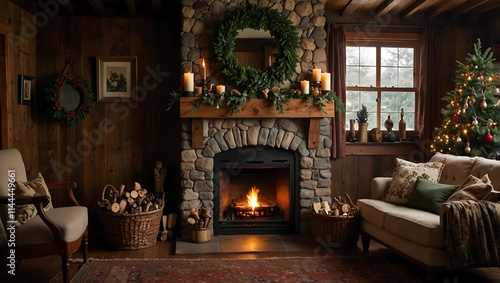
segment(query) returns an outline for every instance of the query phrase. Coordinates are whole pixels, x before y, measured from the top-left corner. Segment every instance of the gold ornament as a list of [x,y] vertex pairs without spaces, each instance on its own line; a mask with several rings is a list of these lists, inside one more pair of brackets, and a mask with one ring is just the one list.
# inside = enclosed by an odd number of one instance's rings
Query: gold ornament
[[482,102],[480,104],[480,108],[484,110],[485,109],[487,108],[487,104],[485,100],[485,98],[483,98]]
[[466,148],[465,146],[464,151],[466,154],[469,154],[471,151],[470,145],[468,141],[466,144]]

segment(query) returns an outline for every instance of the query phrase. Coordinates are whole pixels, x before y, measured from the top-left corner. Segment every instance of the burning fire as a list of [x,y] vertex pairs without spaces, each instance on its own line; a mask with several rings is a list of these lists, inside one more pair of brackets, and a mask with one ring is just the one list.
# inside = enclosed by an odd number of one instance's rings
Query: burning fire
[[247,197],[248,205],[252,207],[252,211],[253,209],[254,211],[255,207],[259,207],[260,205],[258,201],[258,194],[260,190],[254,185],[255,186],[252,186],[247,195]]

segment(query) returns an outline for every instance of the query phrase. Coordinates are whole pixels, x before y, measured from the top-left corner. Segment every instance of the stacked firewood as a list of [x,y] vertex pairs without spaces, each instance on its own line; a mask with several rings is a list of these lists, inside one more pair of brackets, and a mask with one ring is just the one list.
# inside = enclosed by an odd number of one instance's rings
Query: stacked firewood
[[104,188],[101,199],[98,203],[98,205],[101,209],[124,215],[153,211],[162,207],[163,201],[163,197],[158,197],[146,189],[141,187],[139,183],[135,182],[131,189],[127,190],[125,185],[120,185],[119,190],[115,189],[112,185],[108,185]]
[[194,228],[209,228],[212,220],[211,213],[211,209],[206,207],[202,207],[197,209],[195,208],[191,208],[190,211],[190,215],[187,219],[187,222]]
[[331,206],[328,202],[329,201],[315,202],[312,205],[313,212],[323,215],[338,217],[353,217],[357,215],[359,211],[359,209],[353,202],[349,195],[346,192],[345,197],[339,196],[333,198],[333,202]]

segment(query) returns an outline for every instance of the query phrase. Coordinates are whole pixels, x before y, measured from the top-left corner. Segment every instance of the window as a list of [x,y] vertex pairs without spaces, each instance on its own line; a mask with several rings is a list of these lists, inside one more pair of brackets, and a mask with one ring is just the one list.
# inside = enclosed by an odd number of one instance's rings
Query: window
[[[385,131],[384,122],[389,115],[394,123],[393,130],[397,131],[402,107],[404,111],[404,119],[407,125],[407,131],[415,131],[415,121],[416,101],[418,94],[418,66],[419,42],[414,35],[409,35],[414,39],[404,39],[400,40],[396,38],[363,40],[347,38],[346,47],[346,122],[350,119],[356,119],[356,113],[364,103],[369,113],[369,128],[378,128]],[[349,123],[345,123],[348,128]]]

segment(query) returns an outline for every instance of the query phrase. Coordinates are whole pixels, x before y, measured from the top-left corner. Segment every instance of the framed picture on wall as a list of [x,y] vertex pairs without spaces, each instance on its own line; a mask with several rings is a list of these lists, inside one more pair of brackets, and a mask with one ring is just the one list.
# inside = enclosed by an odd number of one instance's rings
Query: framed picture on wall
[[133,95],[133,92],[136,86],[137,76],[137,58],[133,56],[98,56],[96,64],[97,68],[97,102],[110,102],[130,99]]
[[21,74],[19,75],[18,76],[18,103],[20,104],[31,105],[33,100],[34,100],[34,77]]

